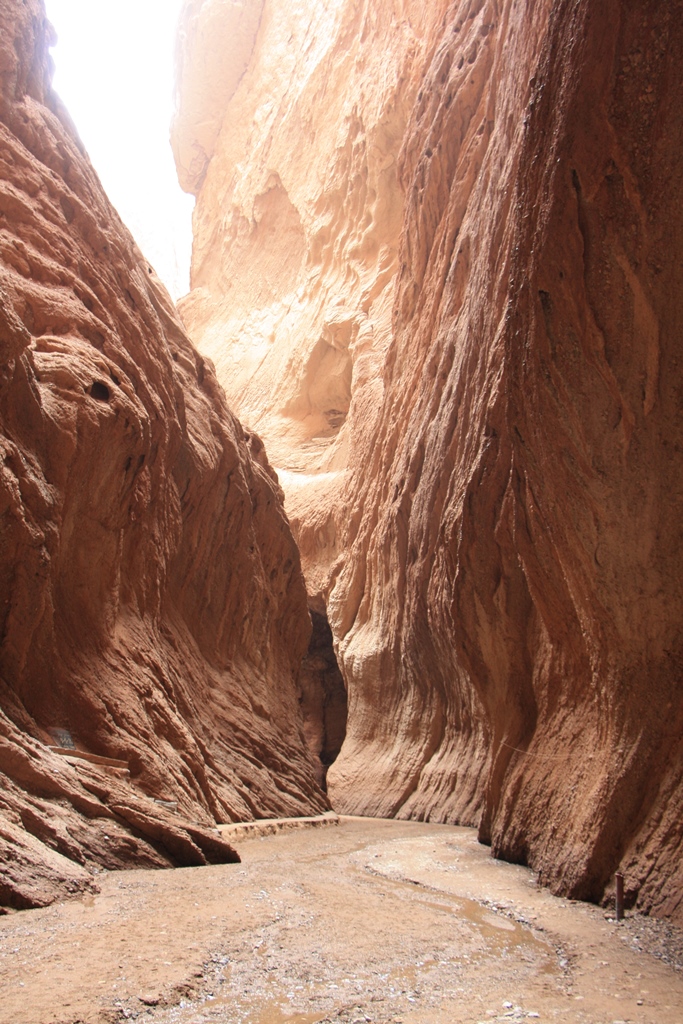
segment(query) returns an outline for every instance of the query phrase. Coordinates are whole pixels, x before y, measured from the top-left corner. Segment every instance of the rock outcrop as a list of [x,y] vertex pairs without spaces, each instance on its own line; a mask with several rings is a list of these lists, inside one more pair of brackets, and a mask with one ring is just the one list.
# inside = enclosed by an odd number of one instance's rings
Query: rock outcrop
[[[186,11],[176,142],[181,180],[197,192],[192,290],[181,312],[199,349],[210,354],[238,412],[261,432],[284,485],[314,607],[326,606],[349,696],[347,740],[327,779],[336,810],[475,823],[497,856],[531,864],[557,893],[600,900],[620,866],[630,901],[644,909],[683,918],[683,742],[681,508],[683,473],[681,329],[682,4],[620,0],[460,0],[419,4],[404,0],[330,0],[290,5],[189,0]],[[197,39],[205,19],[237,7],[252,9],[248,43],[239,35],[240,77],[225,88],[222,121],[210,112],[210,140],[201,114],[211,94],[212,62],[199,63],[184,39]]]
[[282,506],[282,494],[257,436],[244,432],[227,407],[212,366],[193,349],[165,291],[112,208],[50,83],[50,30],[40,0],[0,0],[0,707],[0,904],[30,907],[93,884],[92,868],[202,863],[236,859],[214,828],[217,822],[318,812],[326,807],[303,736],[296,679],[311,631],[299,558]]

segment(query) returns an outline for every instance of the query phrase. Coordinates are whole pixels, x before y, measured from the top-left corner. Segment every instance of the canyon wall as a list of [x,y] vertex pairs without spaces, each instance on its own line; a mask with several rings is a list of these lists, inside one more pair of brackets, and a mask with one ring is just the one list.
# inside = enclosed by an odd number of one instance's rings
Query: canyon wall
[[[292,3],[187,0],[179,40],[179,106],[174,142],[181,181],[197,195],[191,293],[180,308],[193,340],[213,358],[236,411],[261,432],[279,475],[300,545],[311,605],[328,615],[350,702],[346,741],[327,778],[336,810],[474,824],[496,856],[530,864],[554,891],[595,900],[605,896],[617,867],[625,872],[627,900],[646,910],[683,919],[683,743],[681,501],[683,497],[681,207],[683,4],[638,0],[457,0],[423,5],[404,0],[332,0]],[[234,59],[241,72],[212,93],[212,59],[200,60],[195,46],[207,24],[222,26],[228,56],[238,7],[242,12]]]
[[0,693],[0,905],[33,906],[91,886],[98,868],[206,863],[237,859],[215,829],[216,822],[315,812],[326,807],[303,736],[297,679],[311,629],[299,556],[283,511],[282,494],[257,436],[245,433],[228,409],[212,366],[194,350],[162,285],[107,200],[68,116],[50,87],[50,32],[40,0],[0,0]]
[[[258,0],[188,0],[181,15],[178,52],[178,108],[172,138],[181,184],[197,194],[190,295],[178,306],[195,342],[214,362],[221,382],[244,422],[267,440],[267,450],[287,495],[287,507],[301,550],[312,607],[324,614],[330,567],[338,556],[340,495],[352,466],[357,466],[371,436],[383,389],[382,365],[391,336],[392,305],[404,200],[398,174],[398,157],[423,68],[438,35],[446,3],[389,2],[362,5],[341,0],[280,4]],[[216,115],[216,96],[223,97],[222,117]],[[226,67],[242,69],[227,82]]]

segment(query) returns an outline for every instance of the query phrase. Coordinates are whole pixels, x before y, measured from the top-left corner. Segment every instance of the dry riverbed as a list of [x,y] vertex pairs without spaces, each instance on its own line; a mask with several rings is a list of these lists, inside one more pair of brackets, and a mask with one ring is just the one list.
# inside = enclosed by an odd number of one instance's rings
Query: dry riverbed
[[155,1024],[464,1024],[534,1020],[571,1024],[680,1024],[683,1020],[683,944],[678,930],[634,915],[618,925],[600,908],[555,898],[537,887],[530,871],[492,860],[472,830],[427,824],[342,818],[340,825],[247,839],[238,844],[243,864],[160,872],[127,871],[102,876],[102,894],[38,911],[21,912],[0,919],[0,1024],[111,1024],[126,1020]]

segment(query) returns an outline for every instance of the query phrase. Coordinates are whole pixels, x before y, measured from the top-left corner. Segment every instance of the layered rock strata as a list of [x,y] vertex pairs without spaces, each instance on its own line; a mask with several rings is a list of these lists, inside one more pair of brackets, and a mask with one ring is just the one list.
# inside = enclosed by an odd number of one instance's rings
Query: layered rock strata
[[192,347],[162,286],[112,209],[65,112],[50,87],[49,29],[40,0],[1,0],[0,5],[0,754],[0,905],[41,905],[68,891],[90,886],[94,867],[193,864],[235,859],[234,850],[214,831],[217,822],[318,812],[326,807],[302,733],[296,680],[311,631],[299,558],[282,506],[282,495],[258,437],[245,432],[229,411],[213,369]]
[[682,491],[681,316],[682,4],[621,0],[463,0],[425,5],[396,0],[253,3],[248,40],[240,36],[241,77],[223,91],[224,114],[200,140],[202,92],[213,72],[191,50],[204,18],[239,5],[187,0],[176,142],[182,180],[198,194],[191,294],[181,311],[201,349],[211,354],[238,410],[262,431],[286,491],[313,602],[326,605],[349,695],[348,738],[327,779],[336,810],[474,823],[497,856],[530,863],[556,892],[599,900],[618,866],[625,872],[628,899],[642,908],[683,918],[683,746],[681,510]]

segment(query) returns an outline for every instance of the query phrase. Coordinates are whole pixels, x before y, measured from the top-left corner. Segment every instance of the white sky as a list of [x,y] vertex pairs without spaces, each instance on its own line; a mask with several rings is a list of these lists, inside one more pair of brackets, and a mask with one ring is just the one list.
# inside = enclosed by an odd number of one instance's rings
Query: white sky
[[67,106],[109,197],[146,256],[176,299],[188,291],[191,244],[191,213],[195,198],[180,191],[169,141],[169,127],[173,109],[173,61],[175,29],[182,0],[45,0],[48,17],[58,32],[58,42],[52,53],[57,68],[53,84]]

